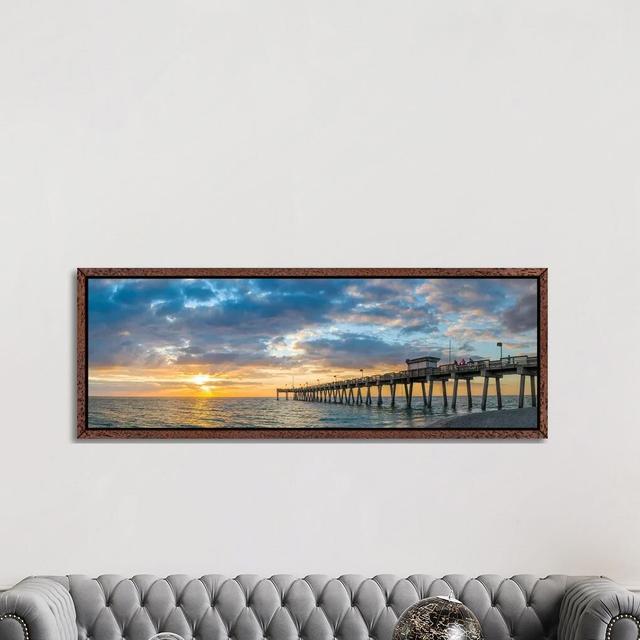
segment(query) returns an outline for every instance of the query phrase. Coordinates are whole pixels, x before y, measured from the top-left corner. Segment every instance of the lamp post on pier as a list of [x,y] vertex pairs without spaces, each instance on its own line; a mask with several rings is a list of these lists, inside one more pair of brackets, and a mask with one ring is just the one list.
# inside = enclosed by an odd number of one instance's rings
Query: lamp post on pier
[[500,347],[500,360],[502,360],[503,354],[503,343],[501,342],[497,342],[497,346]]

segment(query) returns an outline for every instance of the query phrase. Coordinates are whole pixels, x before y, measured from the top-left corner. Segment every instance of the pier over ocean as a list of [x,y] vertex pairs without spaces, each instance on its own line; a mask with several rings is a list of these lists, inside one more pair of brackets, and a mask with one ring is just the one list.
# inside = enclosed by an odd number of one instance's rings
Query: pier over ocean
[[462,364],[452,364],[438,365],[439,358],[428,356],[406,360],[407,369],[400,371],[359,377],[317,384],[277,388],[276,395],[278,401],[282,393],[288,401],[290,393],[293,400],[316,402],[327,402],[337,404],[372,405],[372,387],[377,391],[377,406],[383,405],[383,387],[388,384],[391,407],[395,406],[397,384],[403,385],[407,408],[411,408],[414,388],[414,384],[420,384],[423,406],[431,408],[434,383],[441,383],[443,405],[448,407],[447,384],[448,380],[453,380],[453,390],[451,398],[451,408],[456,409],[458,394],[458,383],[463,380],[466,384],[467,407],[472,408],[471,382],[476,376],[484,379],[481,405],[481,409],[486,410],[487,399],[490,379],[494,381],[498,409],[502,409],[502,399],[500,381],[504,375],[519,375],[520,379],[518,407],[524,408],[526,380],[528,376],[530,383],[530,397],[531,407],[536,405],[538,368],[538,356],[521,355],[505,357],[498,360],[483,359]]

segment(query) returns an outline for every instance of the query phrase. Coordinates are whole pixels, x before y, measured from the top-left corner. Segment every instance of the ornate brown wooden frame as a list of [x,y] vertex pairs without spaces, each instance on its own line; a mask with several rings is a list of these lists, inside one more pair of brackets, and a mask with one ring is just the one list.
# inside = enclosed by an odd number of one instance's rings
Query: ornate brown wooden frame
[[[77,439],[221,439],[229,440],[250,439],[426,439],[539,439],[548,437],[547,418],[548,389],[547,378],[548,361],[547,356],[547,268],[541,268],[148,268],[78,268],[77,273]],[[175,278],[220,277],[292,277],[305,278],[328,277],[389,277],[474,278],[519,277],[536,278],[538,282],[538,355],[539,359],[538,408],[538,428],[534,429],[351,429],[237,429],[90,429],[87,424],[88,374],[87,342],[88,338],[87,297],[87,280],[92,277],[171,277]]]

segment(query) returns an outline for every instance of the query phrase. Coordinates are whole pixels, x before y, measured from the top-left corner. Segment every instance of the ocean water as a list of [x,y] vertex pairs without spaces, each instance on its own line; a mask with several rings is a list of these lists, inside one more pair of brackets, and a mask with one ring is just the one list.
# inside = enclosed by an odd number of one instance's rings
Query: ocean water
[[[355,429],[378,428],[427,428],[436,419],[451,415],[463,415],[468,413],[466,395],[458,398],[458,410],[452,411],[450,404],[445,408],[440,397],[434,397],[431,410],[423,406],[422,398],[419,394],[413,398],[413,408],[407,409],[404,398],[396,399],[396,407],[389,407],[389,398],[384,398],[384,406],[348,405],[298,401],[270,398],[153,398],[89,397],[88,428],[200,428],[205,429],[250,428],[351,428]],[[503,396],[503,409],[517,408],[518,396]],[[487,411],[497,410],[495,396],[487,399]],[[481,398],[474,395],[472,412],[479,412]],[[530,405],[526,397],[525,406]]]

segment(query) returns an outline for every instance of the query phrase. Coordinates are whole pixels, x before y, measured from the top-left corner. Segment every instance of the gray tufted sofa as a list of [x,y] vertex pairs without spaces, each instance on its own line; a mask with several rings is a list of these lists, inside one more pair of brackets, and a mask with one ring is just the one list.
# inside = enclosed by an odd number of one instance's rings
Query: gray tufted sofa
[[0,640],[146,640],[159,631],[172,631],[189,640],[390,640],[395,622],[405,609],[424,597],[449,594],[449,589],[478,616],[487,640],[637,640],[640,626],[640,597],[606,579],[553,575],[541,579],[526,575],[503,578],[491,574],[472,578],[456,574],[440,578],[417,574],[404,579],[385,574],[370,578],[348,574],[335,578],[314,574],[301,579],[281,574],[266,579],[248,574],[232,578],[212,574],[199,578],[176,575],[165,578],[143,575],[127,578],[110,575],[94,578],[75,576],[28,578],[0,595]]

